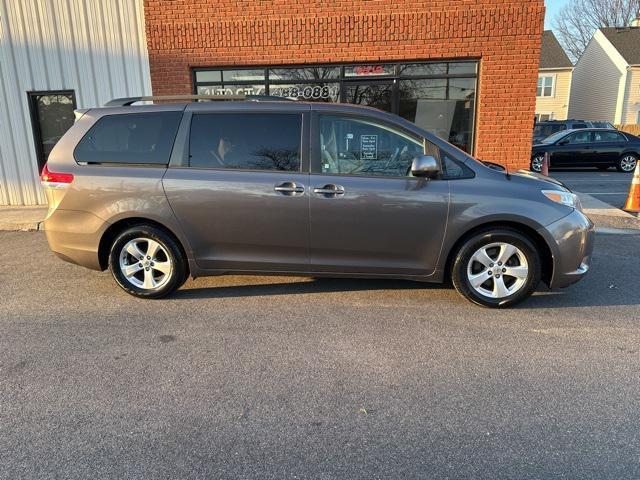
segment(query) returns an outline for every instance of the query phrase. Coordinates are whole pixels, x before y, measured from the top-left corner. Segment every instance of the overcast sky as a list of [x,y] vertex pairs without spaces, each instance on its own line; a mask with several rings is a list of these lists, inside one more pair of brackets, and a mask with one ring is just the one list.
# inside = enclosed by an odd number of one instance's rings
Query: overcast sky
[[552,21],[556,14],[569,0],[545,0],[545,4],[547,8],[546,12],[545,25],[545,29],[551,29]]

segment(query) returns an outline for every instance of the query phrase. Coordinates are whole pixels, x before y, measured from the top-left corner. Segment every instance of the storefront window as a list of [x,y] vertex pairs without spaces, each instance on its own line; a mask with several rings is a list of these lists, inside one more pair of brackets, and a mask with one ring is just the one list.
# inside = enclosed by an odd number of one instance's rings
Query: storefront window
[[316,81],[320,80],[337,79],[340,77],[340,67],[306,67],[304,68],[278,68],[269,70],[269,76],[270,82],[278,81],[282,80],[287,81],[312,80]]
[[400,96],[399,115],[430,132],[470,153],[472,147],[475,104],[475,79],[431,79],[427,80],[400,80]]
[[338,102],[340,98],[340,83],[310,84],[303,84],[275,84],[270,86],[270,95],[307,101],[326,102]]
[[441,61],[437,62],[391,63],[344,65],[327,65],[291,67],[212,69],[194,69],[194,92],[207,95],[269,95],[316,102],[345,102],[370,106],[399,115],[467,151],[472,153],[475,122],[475,109],[478,63],[474,61],[462,61],[450,62]]

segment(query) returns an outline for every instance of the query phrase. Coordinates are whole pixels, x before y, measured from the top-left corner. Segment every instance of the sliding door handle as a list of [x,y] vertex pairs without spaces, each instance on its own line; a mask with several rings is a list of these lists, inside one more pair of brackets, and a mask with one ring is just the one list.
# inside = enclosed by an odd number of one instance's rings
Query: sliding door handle
[[302,194],[305,190],[303,186],[294,182],[285,182],[275,186],[274,189],[277,192],[287,195]]
[[318,187],[314,188],[314,193],[323,195],[328,196],[333,196],[344,195],[345,191],[344,187],[340,185],[328,184],[322,187]]

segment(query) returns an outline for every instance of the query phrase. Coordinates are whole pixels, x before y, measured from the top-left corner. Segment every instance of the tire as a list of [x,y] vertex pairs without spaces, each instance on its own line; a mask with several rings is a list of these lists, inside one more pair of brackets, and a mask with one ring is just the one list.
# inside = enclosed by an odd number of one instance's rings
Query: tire
[[155,299],[164,297],[174,292],[186,281],[188,274],[188,268],[179,246],[174,238],[162,229],[149,225],[137,225],[122,232],[114,240],[109,255],[109,268],[117,284],[128,293],[139,298]]
[[544,155],[535,155],[532,159],[530,164],[530,168],[532,172],[540,173],[542,172],[542,168],[544,157]]
[[619,172],[628,173],[632,172],[635,170],[638,159],[636,155],[632,154],[623,154],[616,163],[616,168]]
[[[541,260],[534,243],[528,238],[517,231],[506,228],[496,228],[480,232],[464,241],[455,255],[451,273],[452,284],[460,294],[477,305],[492,308],[506,308],[516,305],[531,296],[541,280]],[[475,287],[471,280],[476,280]],[[487,253],[486,258],[481,252]],[[504,258],[499,258],[502,252]],[[478,283],[485,278],[484,282]]]

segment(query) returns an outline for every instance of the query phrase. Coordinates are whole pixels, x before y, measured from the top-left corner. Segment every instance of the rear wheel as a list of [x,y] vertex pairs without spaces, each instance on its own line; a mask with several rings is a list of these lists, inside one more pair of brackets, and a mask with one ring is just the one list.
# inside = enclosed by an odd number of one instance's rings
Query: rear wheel
[[456,254],[451,273],[453,284],[457,291],[467,299],[479,305],[494,308],[510,307],[528,298],[539,284],[541,276],[541,261],[534,244],[526,237],[517,231],[506,229],[492,229],[479,233],[465,241]]
[[617,170],[620,172],[629,173],[635,170],[638,159],[632,154],[625,154],[621,156],[616,165]]
[[109,267],[114,278],[120,287],[130,294],[142,298],[161,298],[175,291],[185,282],[187,275],[187,269],[185,260],[182,255],[181,250],[172,236],[160,229],[149,225],[142,225],[129,228],[116,237],[111,249],[109,257]]
[[530,166],[531,170],[537,173],[541,173],[543,167],[544,155],[537,155],[532,158]]

